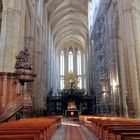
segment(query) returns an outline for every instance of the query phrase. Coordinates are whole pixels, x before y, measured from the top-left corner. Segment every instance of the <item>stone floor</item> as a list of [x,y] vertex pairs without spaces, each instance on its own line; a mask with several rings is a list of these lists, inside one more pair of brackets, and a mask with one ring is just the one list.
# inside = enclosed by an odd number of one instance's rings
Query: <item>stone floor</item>
[[88,129],[83,125],[81,124],[77,121],[62,120],[64,121],[62,123],[53,136],[51,140],[98,140],[94,134]]

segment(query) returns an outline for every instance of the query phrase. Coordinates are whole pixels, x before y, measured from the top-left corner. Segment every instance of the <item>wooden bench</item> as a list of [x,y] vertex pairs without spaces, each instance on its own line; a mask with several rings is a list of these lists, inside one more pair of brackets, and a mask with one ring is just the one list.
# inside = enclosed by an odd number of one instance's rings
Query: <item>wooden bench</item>
[[115,126],[111,125],[113,126],[108,126],[106,130],[106,132],[105,130],[101,138],[105,140],[112,139],[110,140],[115,140],[116,136],[117,133],[124,132],[128,132],[126,133],[132,132],[136,132],[134,131],[140,132],[140,126],[128,125],[124,125],[120,124],[122,125],[116,125],[118,126],[113,125]]
[[136,138],[132,138],[132,140],[140,140],[139,136],[138,138],[134,137]]
[[[132,140],[137,138],[138,139],[139,137],[139,140],[140,140],[140,136],[140,132],[128,132],[130,133],[126,132],[120,132],[120,133],[116,135],[116,139],[114,140]],[[111,139],[110,138],[110,140],[111,140]]]
[[41,135],[40,130],[36,130],[26,129],[23,130],[19,129],[13,129],[15,130],[11,129],[12,130],[7,129],[9,130],[2,130],[4,131],[0,130],[0,136],[9,135],[13,136],[13,134],[14,136],[16,132],[16,135],[34,135],[34,140],[42,140],[42,136]]
[[13,131],[17,134],[22,134],[22,132],[25,134],[30,134],[28,133],[37,135],[39,136],[36,136],[40,138],[37,140],[43,140],[47,137],[46,130],[45,132],[44,128],[39,127],[41,128],[37,127],[20,127],[14,128],[16,127],[12,128],[8,128],[8,126],[6,129],[6,127],[3,129],[4,128],[0,129],[0,136],[2,131],[4,131],[2,130],[9,131],[7,134]]
[[26,134],[22,135],[18,135],[16,134],[14,135],[0,135],[0,140],[36,140],[34,135],[30,135],[32,134],[28,135]]
[[[111,123],[106,123],[101,126],[100,127],[98,132],[100,133],[97,134],[100,139],[104,139],[107,140],[109,135],[109,133],[113,133],[115,132],[113,130],[119,127],[119,129],[121,129],[134,128],[134,127],[138,129],[139,127],[140,129],[140,125],[138,124],[127,122],[111,122],[113,123],[109,122]],[[112,129],[112,132],[111,131]]]
[[[25,137],[26,135],[26,139],[42,140],[46,140],[50,139],[53,134],[54,133],[56,129],[59,125],[61,121],[61,118],[41,118],[39,119],[36,118],[32,119],[26,119],[18,121],[10,122],[1,124],[0,127],[0,139],[8,139],[10,137],[11,140],[13,136],[13,139],[16,138],[16,134],[18,140],[21,135],[21,139],[24,139],[24,135]],[[31,138],[27,138],[30,134],[32,136]]]
[[[131,138],[131,139],[138,138],[138,134],[140,134],[140,121],[133,119],[124,118],[110,117],[92,117],[94,118],[90,118],[87,120],[91,121],[92,125],[91,129],[96,135],[100,140],[122,140],[127,138],[127,134],[132,137]],[[115,138],[117,137],[121,138],[119,139]],[[137,133],[135,133],[136,131],[137,129]]]

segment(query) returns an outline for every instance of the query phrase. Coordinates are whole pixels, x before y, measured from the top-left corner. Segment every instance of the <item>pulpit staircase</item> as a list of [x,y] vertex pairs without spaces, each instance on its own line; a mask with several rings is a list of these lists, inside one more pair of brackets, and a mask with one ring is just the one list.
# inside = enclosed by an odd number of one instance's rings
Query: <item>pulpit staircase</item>
[[28,95],[25,94],[19,94],[21,95],[17,95],[17,97],[12,101],[7,104],[7,106],[1,109],[0,110],[0,122],[3,122],[8,119],[15,115],[16,113],[17,112],[23,109],[26,109],[32,106],[32,103],[30,98],[26,96]]
[[12,73],[0,73],[0,122],[3,122],[9,119],[15,115],[17,111],[21,110],[22,109],[27,109],[31,107],[32,105],[32,103],[31,94],[27,93],[20,93],[21,89],[20,84],[18,80],[15,80],[14,74]]

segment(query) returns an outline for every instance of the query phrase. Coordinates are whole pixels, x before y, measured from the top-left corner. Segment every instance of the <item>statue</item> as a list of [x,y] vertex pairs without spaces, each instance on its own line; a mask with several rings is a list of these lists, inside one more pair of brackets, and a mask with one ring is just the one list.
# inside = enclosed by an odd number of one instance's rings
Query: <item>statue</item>
[[27,48],[26,47],[24,51],[20,51],[20,52],[16,57],[16,61],[15,68],[18,69],[23,69],[32,70],[32,66],[29,62],[29,55],[30,55]]
[[64,76],[64,85],[66,89],[78,88],[78,76],[77,76],[72,72],[70,72]]

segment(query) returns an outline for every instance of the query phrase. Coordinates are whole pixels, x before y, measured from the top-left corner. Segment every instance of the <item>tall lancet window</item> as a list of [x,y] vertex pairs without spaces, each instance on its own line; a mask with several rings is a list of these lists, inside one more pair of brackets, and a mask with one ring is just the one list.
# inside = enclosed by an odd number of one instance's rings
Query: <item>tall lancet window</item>
[[71,70],[73,73],[73,54],[71,50],[68,55],[68,61],[69,59],[68,67],[69,65],[68,69],[70,73]]
[[60,89],[62,90],[64,87],[64,52],[62,51],[60,55]]
[[81,75],[81,54],[79,50],[77,53],[77,74],[80,75]]
[[60,82],[60,89],[62,90],[64,87],[64,77],[61,77]]
[[82,88],[82,77],[80,75],[78,78],[78,86],[81,90]]
[[64,75],[64,52],[62,50],[60,57],[60,75]]

